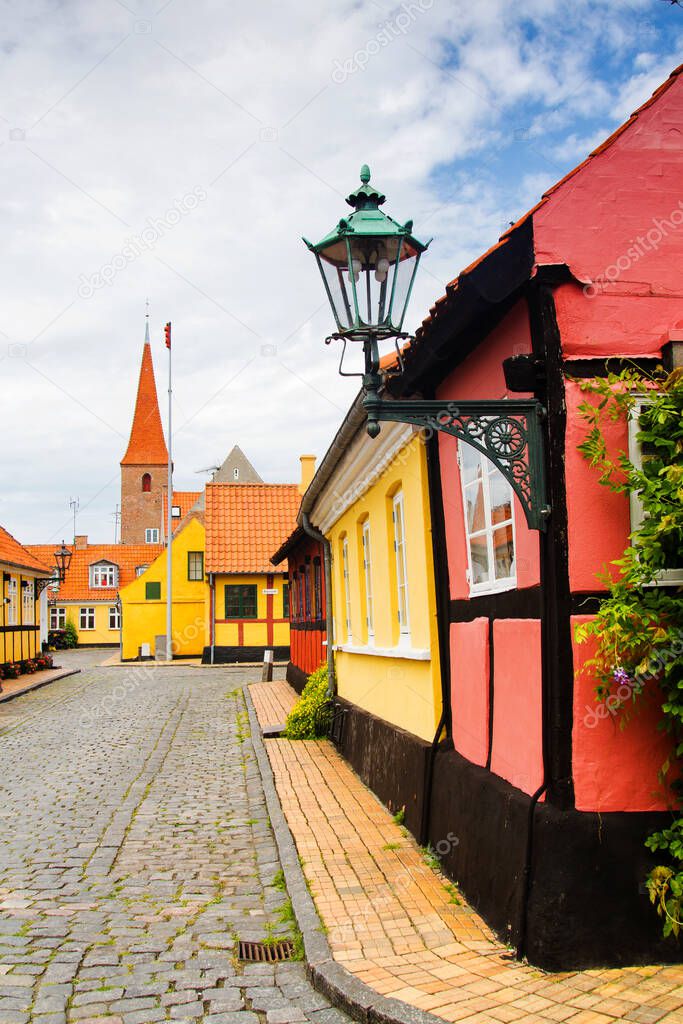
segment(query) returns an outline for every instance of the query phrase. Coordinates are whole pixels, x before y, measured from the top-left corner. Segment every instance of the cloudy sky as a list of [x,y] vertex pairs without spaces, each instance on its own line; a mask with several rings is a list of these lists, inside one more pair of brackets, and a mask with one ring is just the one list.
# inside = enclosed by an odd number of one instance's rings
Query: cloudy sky
[[323,454],[356,389],[336,374],[337,353],[322,343],[332,324],[315,266],[299,236],[320,237],[338,221],[364,161],[388,197],[385,209],[402,221],[412,216],[418,236],[435,237],[413,296],[410,327],[415,326],[454,276],[652,92],[681,60],[683,8],[661,0],[404,0],[252,1],[246,4],[216,0],[3,0],[0,141],[5,176],[1,194],[3,254],[0,355],[4,424],[0,522],[26,543],[70,538],[69,498],[80,498],[78,529],[97,541],[113,540],[113,514],[119,497],[119,466],[129,432],[149,296],[153,349],[162,399],[166,373],[163,322],[174,321],[174,448],[177,488],[199,489],[208,474],[195,472],[218,462],[238,442],[267,481],[297,480],[300,452]]

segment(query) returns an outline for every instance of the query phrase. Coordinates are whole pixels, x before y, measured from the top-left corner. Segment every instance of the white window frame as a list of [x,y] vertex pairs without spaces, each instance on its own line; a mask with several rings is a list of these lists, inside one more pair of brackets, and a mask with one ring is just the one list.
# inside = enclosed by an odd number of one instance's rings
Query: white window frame
[[35,625],[35,611],[34,588],[34,584],[33,580],[25,580],[22,586],[22,625]]
[[[510,503],[511,519],[496,523],[492,523],[490,479],[494,471],[500,472],[492,461],[472,446],[472,450],[479,457],[482,474],[481,479],[485,524],[484,529],[470,532],[467,513],[467,485],[463,469],[461,441],[459,442],[457,455],[463,504],[463,519],[468,562],[467,577],[471,596],[503,592],[517,587],[516,557],[517,545],[514,499],[514,492],[509,482],[503,477],[510,494]],[[495,579],[495,560],[494,533],[508,525],[512,526],[513,558],[513,573],[508,577]],[[472,537],[482,536],[486,538],[487,554],[489,572],[494,578],[475,584],[472,562],[471,543]]]
[[[95,631],[95,606],[84,606],[79,608],[79,631]],[[87,624],[92,620],[92,625]]]
[[141,576],[149,567],[149,565],[142,565],[140,566],[136,566],[135,570],[135,574],[136,578]]
[[347,641],[350,641],[352,635],[351,628],[351,605],[350,584],[349,561],[349,547],[348,536],[344,536],[341,543],[342,551],[342,580],[344,595],[344,603],[346,634]]
[[399,490],[392,496],[392,515],[394,552],[395,558],[397,613],[400,641],[406,641],[410,636],[410,618],[405,520],[405,508],[403,491]]
[[118,566],[112,563],[96,563],[89,566],[90,574],[90,584],[91,588],[104,589],[111,589],[118,586]]
[[366,621],[368,643],[374,642],[374,613],[372,579],[372,550],[370,528],[370,522],[369,517],[362,522],[361,531],[363,572],[364,577]]
[[8,599],[7,608],[7,616],[6,621],[8,625],[18,625],[18,585],[16,577],[11,576],[7,584],[7,595]]
[[108,607],[108,612],[109,630],[119,630],[121,625],[120,608],[116,605]]
[[[651,404],[652,399],[645,396],[639,396],[630,412],[628,420],[628,452],[630,462],[639,470],[643,469],[642,452],[642,446],[637,437],[641,413],[646,406]],[[645,518],[643,505],[638,492],[633,491],[629,492],[630,519],[630,528],[632,533],[640,528]],[[665,569],[660,571],[652,581],[651,586],[683,586],[683,567],[679,569]]]
[[66,609],[62,607],[52,605],[49,609],[49,630],[64,629],[66,624]]
[[150,544],[159,544],[159,539],[160,533],[159,528],[145,528],[145,543]]

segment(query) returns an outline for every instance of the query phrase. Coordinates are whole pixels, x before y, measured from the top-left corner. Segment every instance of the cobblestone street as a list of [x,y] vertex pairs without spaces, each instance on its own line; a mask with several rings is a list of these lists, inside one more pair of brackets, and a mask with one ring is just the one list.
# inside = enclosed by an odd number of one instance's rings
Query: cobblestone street
[[0,814],[2,833],[0,860],[0,1024],[63,1024],[68,1021],[132,1024],[161,1021],[209,1021],[219,1024],[283,1024],[302,1021],[341,1024],[349,1019],[309,986],[301,962],[278,965],[244,964],[236,960],[236,939],[262,939],[291,932],[291,921],[279,914],[285,902],[277,853],[253,751],[241,684],[254,676],[254,669],[97,668],[103,652],[71,652],[58,660],[81,668],[82,672],[10,702],[0,709]]

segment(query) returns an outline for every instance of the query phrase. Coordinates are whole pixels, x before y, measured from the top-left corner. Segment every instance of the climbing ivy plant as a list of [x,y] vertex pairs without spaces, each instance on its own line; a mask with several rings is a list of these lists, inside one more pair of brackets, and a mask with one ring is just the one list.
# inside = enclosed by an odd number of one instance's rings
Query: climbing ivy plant
[[[642,502],[643,520],[630,536],[626,550],[600,578],[609,591],[594,619],[576,629],[578,641],[595,640],[595,654],[583,665],[598,681],[595,698],[620,716],[624,726],[642,699],[655,700],[662,711],[658,726],[668,736],[670,753],[660,769],[660,780],[671,794],[673,817],[670,827],[649,835],[645,845],[662,857],[646,879],[651,900],[662,920],[664,935],[678,936],[683,926],[683,785],[683,588],[657,585],[664,570],[683,567],[683,370],[648,375],[631,368],[601,379],[579,381],[582,390],[591,395],[578,408],[589,429],[579,449],[589,464],[598,470],[600,482],[615,493],[637,494]],[[624,450],[612,455],[604,433],[611,423],[638,416],[636,437],[642,453],[642,465],[634,464]]]

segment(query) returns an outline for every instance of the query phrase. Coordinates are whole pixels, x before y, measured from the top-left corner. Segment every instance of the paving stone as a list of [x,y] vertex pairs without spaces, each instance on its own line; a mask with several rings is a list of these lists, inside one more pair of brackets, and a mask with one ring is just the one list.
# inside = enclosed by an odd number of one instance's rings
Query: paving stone
[[266,964],[233,964],[235,934],[262,939],[280,928],[276,915],[284,896],[270,884],[280,865],[250,738],[238,739],[238,715],[244,717],[244,698],[230,694],[251,676],[249,669],[145,669],[144,683],[122,671],[96,668],[102,652],[82,651],[69,653],[82,672],[42,690],[40,701],[18,698],[12,705],[12,731],[6,731],[0,710],[0,772],[4,781],[3,810],[15,824],[0,852],[0,1024],[66,1024],[67,1005],[71,1024],[154,1024],[167,1018],[177,1022],[211,1018],[215,1024],[267,1024],[255,1011],[244,1009],[243,989],[256,989],[261,1012],[330,1005],[311,988],[300,965],[282,965],[296,969],[296,986],[280,991],[289,976]]

